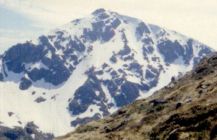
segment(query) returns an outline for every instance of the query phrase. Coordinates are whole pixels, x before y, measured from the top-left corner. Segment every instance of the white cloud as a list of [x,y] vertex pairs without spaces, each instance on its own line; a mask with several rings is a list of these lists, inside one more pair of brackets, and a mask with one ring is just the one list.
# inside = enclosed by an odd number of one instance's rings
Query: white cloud
[[135,17],[142,19],[146,22],[155,24],[171,29],[175,30],[182,33],[199,40],[217,49],[217,0],[200,0],[202,1],[194,0],[0,0],[0,4],[26,16],[35,22],[34,26],[36,26],[45,29],[51,29],[66,23],[74,19],[86,16],[96,9],[101,8],[109,9],[123,14]]

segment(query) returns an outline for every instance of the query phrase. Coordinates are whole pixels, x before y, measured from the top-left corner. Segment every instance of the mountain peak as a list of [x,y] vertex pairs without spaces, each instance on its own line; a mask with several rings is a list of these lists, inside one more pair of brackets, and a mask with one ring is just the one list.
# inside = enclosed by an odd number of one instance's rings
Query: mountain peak
[[[47,35],[43,35],[38,38],[38,42],[31,42],[15,45],[7,50],[0,60],[0,86],[4,87],[3,97],[6,99],[1,102],[3,106],[13,108],[12,110],[6,110],[5,113],[13,111],[16,117],[11,122],[10,116],[0,113],[1,120],[7,126],[12,126],[21,125],[16,122],[29,122],[33,121],[44,131],[55,133],[57,135],[64,133],[81,124],[101,118],[113,112],[119,108],[130,103],[139,98],[143,97],[164,86],[170,81],[172,77],[190,70],[203,56],[211,53],[212,51],[209,47],[189,38],[172,31],[167,30],[160,27],[147,24],[138,19],[127,17],[111,11],[103,9],[96,9],[90,16],[75,20],[64,26],[53,31]],[[10,104],[14,97],[21,102]],[[39,119],[37,114],[49,114],[49,117],[44,115]],[[17,106],[25,107],[30,105],[29,109],[17,108]],[[31,116],[26,114],[27,110],[35,114]],[[52,128],[55,123],[59,127]],[[14,92],[10,92],[12,88]],[[52,101],[52,106],[49,105]],[[37,105],[42,104],[43,106]]]
[[91,13],[94,15],[100,14],[105,12],[106,10],[104,8],[100,8],[98,9],[97,9],[93,12]]
[[92,14],[96,19],[101,21],[102,20],[108,19],[111,18],[115,18],[113,17],[117,18],[118,16],[117,17],[118,13],[108,10],[102,8],[98,8],[100,9],[96,9],[93,13],[92,11]]

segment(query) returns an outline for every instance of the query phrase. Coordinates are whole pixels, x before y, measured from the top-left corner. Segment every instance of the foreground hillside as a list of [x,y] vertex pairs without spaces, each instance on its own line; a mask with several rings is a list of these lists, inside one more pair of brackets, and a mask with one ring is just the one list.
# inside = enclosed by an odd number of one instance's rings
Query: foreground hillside
[[190,139],[217,139],[217,65],[217,54],[214,54],[213,56],[203,59],[199,65],[191,72],[188,73],[180,79],[173,79],[169,85],[158,91],[152,96],[146,99],[139,100],[121,109],[109,117],[99,121],[90,123],[86,125],[78,127],[75,132],[66,135],[56,139],[61,140],[82,140],[86,139],[91,140],[112,140],[110,139],[119,140],[123,139],[128,140],[160,139],[179,139],[183,140]]

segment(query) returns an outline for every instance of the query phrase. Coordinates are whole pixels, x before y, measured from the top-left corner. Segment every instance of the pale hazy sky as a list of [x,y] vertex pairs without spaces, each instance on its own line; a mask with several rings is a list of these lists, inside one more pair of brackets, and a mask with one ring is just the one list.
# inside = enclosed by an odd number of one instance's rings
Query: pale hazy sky
[[212,47],[217,50],[217,0],[0,0],[0,48],[4,49],[17,42],[22,42],[28,39],[34,38],[41,34],[45,33],[49,30],[67,23],[74,19],[88,16],[90,13],[99,8],[103,8],[123,14],[141,19],[145,22],[154,24],[174,30],[181,33],[198,40]]

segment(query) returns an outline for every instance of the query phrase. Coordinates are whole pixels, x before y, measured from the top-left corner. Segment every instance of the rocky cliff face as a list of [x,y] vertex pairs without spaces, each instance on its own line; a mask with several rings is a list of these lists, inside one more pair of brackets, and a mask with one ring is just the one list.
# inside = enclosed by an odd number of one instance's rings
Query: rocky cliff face
[[[129,104],[139,98],[145,97],[149,95],[154,91],[166,85],[173,77],[192,69],[199,60],[205,56],[210,54],[213,50],[199,42],[175,32],[150,24],[148,24],[140,20],[102,9],[98,9],[87,17],[75,20],[45,35],[40,36],[37,41],[29,41],[25,43],[19,43],[13,46],[4,53],[0,59],[0,70],[1,102],[5,109],[1,111],[0,116],[1,120],[5,126],[23,126],[29,122],[34,122],[41,130],[59,135],[69,131],[81,124],[104,117],[121,107]],[[14,115],[9,116],[7,112],[13,112]],[[30,111],[32,115],[25,113]]]
[[190,72],[189,72],[181,78],[172,80],[169,85],[156,92],[149,98],[137,101],[119,110],[110,116],[96,122],[92,122],[86,125],[78,127],[75,132],[66,135],[56,139],[67,140],[75,140],[79,139],[86,140],[112,140],[110,139],[119,140],[125,139],[132,140],[136,139],[138,140],[151,139],[155,140],[158,139],[165,140],[163,139],[172,140],[177,139],[181,140],[192,139],[208,139],[213,140],[217,138],[217,66],[217,54],[215,54],[210,57],[204,59]]

